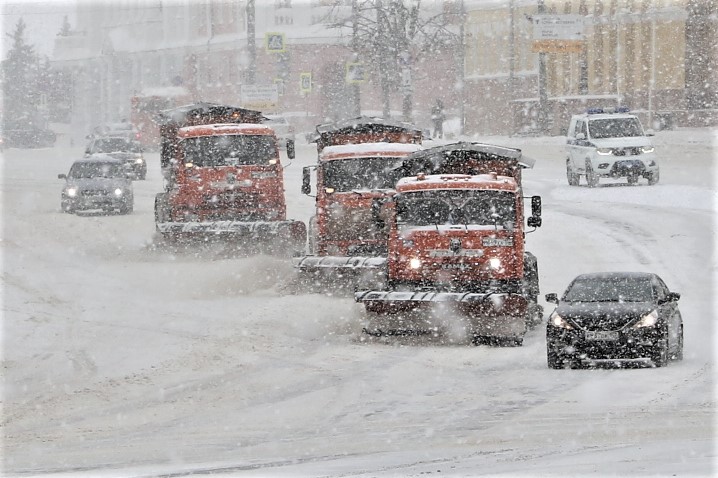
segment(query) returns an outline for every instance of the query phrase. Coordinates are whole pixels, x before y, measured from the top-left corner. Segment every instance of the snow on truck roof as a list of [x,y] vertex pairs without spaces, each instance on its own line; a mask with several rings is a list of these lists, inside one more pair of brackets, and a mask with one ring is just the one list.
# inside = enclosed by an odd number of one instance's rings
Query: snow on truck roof
[[425,190],[450,189],[485,189],[514,191],[518,188],[515,178],[493,174],[466,175],[458,174],[448,174],[426,175],[421,175],[401,178],[396,185],[396,191],[400,193]]
[[271,127],[262,124],[244,123],[223,123],[217,124],[189,126],[178,129],[178,136],[181,138],[218,135],[230,135],[234,134],[239,135],[247,134],[258,135],[274,135],[274,131]]
[[373,156],[404,156],[413,153],[422,149],[421,145],[406,143],[374,142],[376,143],[346,144],[342,145],[328,146],[323,149],[319,159],[326,160],[341,159],[350,157]]

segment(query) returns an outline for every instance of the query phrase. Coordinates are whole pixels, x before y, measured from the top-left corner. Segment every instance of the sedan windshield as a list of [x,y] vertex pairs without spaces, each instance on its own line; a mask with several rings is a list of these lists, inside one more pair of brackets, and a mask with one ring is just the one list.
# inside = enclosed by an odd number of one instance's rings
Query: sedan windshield
[[270,164],[270,160],[277,159],[276,144],[274,136],[264,135],[220,135],[218,136],[208,136],[184,139],[183,144],[185,156],[185,162],[192,163],[198,167],[208,167],[250,165],[265,165]]
[[332,188],[337,192],[344,192],[356,190],[390,189],[394,187],[397,179],[394,170],[402,164],[403,158],[389,157],[367,157],[354,159],[336,160],[327,162],[323,170],[325,187]]
[[653,300],[653,294],[650,280],[646,279],[624,278],[592,278],[588,279],[577,279],[570,285],[563,298],[563,300],[570,302],[649,302]]
[[405,194],[397,200],[398,223],[415,226],[438,225],[491,225],[512,228],[516,220],[515,198],[512,193],[503,191],[469,190],[441,190],[437,191],[424,191]]
[[122,165],[118,164],[102,162],[82,162],[82,163],[74,163],[69,172],[69,178],[78,179],[109,178],[126,178],[126,171]]
[[640,123],[637,118],[612,118],[610,119],[597,119],[589,121],[589,127],[590,137],[596,139],[628,137],[644,136]]

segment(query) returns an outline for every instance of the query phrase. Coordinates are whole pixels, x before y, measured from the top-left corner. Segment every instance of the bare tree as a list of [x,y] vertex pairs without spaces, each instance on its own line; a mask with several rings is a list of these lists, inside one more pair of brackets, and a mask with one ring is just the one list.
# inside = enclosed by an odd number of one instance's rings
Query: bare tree
[[390,114],[390,102],[391,94],[401,89],[403,93],[402,112],[405,120],[410,121],[412,116],[411,75],[413,66],[426,55],[438,51],[452,50],[460,44],[460,38],[452,26],[456,21],[455,14],[443,8],[422,8],[421,0],[408,1],[396,0],[354,0],[352,14],[344,18],[335,16],[332,25],[337,28],[347,28],[354,32],[351,45],[353,50],[367,65],[369,70],[375,73],[371,80],[379,83],[382,92],[383,114],[387,118]]

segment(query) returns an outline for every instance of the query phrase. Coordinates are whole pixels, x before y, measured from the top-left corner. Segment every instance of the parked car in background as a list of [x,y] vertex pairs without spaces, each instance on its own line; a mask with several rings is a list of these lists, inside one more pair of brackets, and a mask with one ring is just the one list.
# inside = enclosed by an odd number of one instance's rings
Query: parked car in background
[[636,272],[606,272],[580,275],[573,280],[559,301],[557,293],[546,294],[546,301],[558,305],[548,318],[546,335],[548,368],[560,368],[605,363],[626,363],[637,362],[662,367],[672,360],[681,360],[683,356],[683,321],[678,307],[679,293],[671,291],[657,274]]
[[61,209],[67,213],[73,213],[79,210],[102,210],[106,212],[117,210],[122,214],[132,213],[134,197],[129,168],[126,163],[107,155],[97,155],[74,162],[67,174],[59,174],[57,178],[66,180],[61,196]]
[[636,184],[641,177],[647,179],[649,185],[656,185],[659,180],[659,168],[657,154],[651,141],[652,131],[644,131],[639,119],[636,115],[629,112],[627,108],[590,108],[587,113],[572,116],[567,135],[567,148],[566,171],[569,186],[579,185],[581,175],[585,176],[588,187],[596,187],[599,183],[599,178],[626,178],[629,184]]
[[294,127],[290,124],[286,118],[280,115],[265,115],[265,119],[262,123],[271,127],[275,132],[275,134],[279,140],[279,145],[281,149],[286,149],[289,140],[290,141],[295,142],[295,132]]
[[51,129],[36,127],[29,127],[25,128],[15,128],[3,130],[3,147],[28,148],[44,148],[54,146],[57,138],[56,134]]
[[140,143],[134,140],[118,136],[102,136],[91,140],[88,144],[85,153],[86,157],[100,153],[104,154],[108,154],[117,159],[121,160],[130,166],[135,179],[145,180],[147,172],[147,166],[142,147]]

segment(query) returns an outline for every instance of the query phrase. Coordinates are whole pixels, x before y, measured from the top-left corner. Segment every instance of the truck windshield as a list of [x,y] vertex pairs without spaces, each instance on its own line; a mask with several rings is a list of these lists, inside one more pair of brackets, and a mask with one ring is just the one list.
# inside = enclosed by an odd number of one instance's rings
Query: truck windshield
[[597,119],[589,121],[589,127],[590,137],[596,139],[643,136],[644,134],[640,123],[637,118],[609,118],[605,119]]
[[185,139],[182,143],[185,157],[185,161],[199,167],[237,166],[238,165],[266,165],[272,160],[278,159],[276,141],[274,136],[264,135],[218,135],[216,136],[205,136]]
[[391,157],[365,157],[361,158],[328,161],[323,168],[323,179],[325,188],[332,188],[337,192],[344,192],[358,190],[389,189],[394,188],[397,178],[394,170],[402,164],[403,158]]
[[423,191],[403,194],[397,198],[397,221],[401,224],[416,226],[437,225],[493,225],[512,228],[516,220],[515,197],[513,193],[502,191],[470,190],[440,190],[438,191]]

